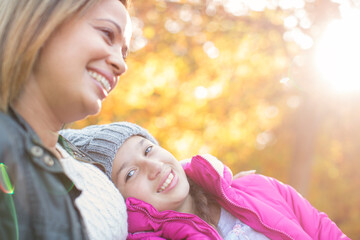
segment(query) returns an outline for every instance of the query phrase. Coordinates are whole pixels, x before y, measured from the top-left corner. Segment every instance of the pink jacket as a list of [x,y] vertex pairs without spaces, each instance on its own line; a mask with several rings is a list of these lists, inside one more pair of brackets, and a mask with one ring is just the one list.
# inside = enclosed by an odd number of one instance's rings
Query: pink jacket
[[[292,188],[272,178],[256,174],[252,174],[233,180],[232,171],[211,155],[201,156],[197,155],[183,165],[186,175],[213,195],[222,207],[246,224],[271,239],[297,239],[301,240],[320,239],[328,240],[335,239],[349,239],[328,217],[325,213],[319,212],[311,204]],[[125,201],[127,205],[129,232],[128,239],[222,239],[215,229],[195,215],[169,211],[159,212],[149,204],[134,198],[129,198]]]

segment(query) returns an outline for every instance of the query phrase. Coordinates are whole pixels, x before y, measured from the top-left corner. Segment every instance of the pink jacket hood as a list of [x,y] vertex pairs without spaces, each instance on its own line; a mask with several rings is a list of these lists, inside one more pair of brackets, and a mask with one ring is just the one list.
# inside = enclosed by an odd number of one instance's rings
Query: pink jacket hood
[[[256,174],[251,174],[234,180],[230,169],[212,155],[197,156],[183,163],[183,167],[188,177],[214,196],[221,206],[235,216],[255,230],[264,234],[271,239],[299,239],[304,240],[309,239],[348,239],[332,221],[323,213],[319,212],[305,199],[292,188],[272,178]],[[159,212],[149,204],[134,198],[129,198],[126,200],[128,215],[129,234],[128,239],[222,239],[215,229],[195,215],[170,211]]]

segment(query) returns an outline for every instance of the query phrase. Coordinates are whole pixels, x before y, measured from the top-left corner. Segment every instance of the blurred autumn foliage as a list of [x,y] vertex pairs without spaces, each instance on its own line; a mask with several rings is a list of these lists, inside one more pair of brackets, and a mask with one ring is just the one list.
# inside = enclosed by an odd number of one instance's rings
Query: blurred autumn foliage
[[337,94],[328,87],[326,81],[321,81],[313,62],[314,51],[325,26],[329,21],[340,17],[339,9],[341,1],[358,8],[360,3],[356,1],[343,1],[307,0],[269,0],[255,1],[233,0],[189,0],[185,1],[135,0],[132,4],[133,36],[132,51],[127,61],[129,70],[121,79],[117,87],[103,104],[102,113],[69,126],[79,128],[92,124],[101,124],[116,121],[127,121],[134,122],[148,129],[158,140],[161,145],[169,150],[180,160],[198,153],[211,153],[230,166],[234,173],[244,170],[256,169],[258,173],[274,177],[293,186],[309,200],[316,208],[327,213],[351,239],[360,239],[360,140],[360,113],[359,109],[360,93]]

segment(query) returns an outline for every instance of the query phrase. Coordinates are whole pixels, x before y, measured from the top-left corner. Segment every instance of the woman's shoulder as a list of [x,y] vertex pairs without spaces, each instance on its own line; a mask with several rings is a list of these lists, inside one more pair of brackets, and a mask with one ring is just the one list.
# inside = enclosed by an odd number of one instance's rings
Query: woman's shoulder
[[2,141],[5,140],[11,140],[16,136],[25,136],[26,132],[30,132],[29,129],[31,129],[28,123],[18,114],[13,111],[6,113],[0,111],[0,134],[1,132],[0,138]]
[[[20,128],[14,119],[12,119],[9,115],[2,112],[0,112],[0,150],[1,152],[7,149],[18,141],[21,136],[21,130]],[[17,143],[20,144],[22,143]]]
[[1,135],[2,137],[3,133],[7,133],[8,132],[8,128],[13,126],[15,123],[14,119],[13,119],[7,114],[1,111],[0,112],[0,125]]

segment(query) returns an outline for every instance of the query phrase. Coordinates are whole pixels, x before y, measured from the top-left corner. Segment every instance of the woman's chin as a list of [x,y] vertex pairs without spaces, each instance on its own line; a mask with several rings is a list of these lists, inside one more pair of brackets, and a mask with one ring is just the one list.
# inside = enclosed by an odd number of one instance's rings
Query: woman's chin
[[88,101],[83,104],[82,110],[81,110],[74,114],[77,116],[75,118],[77,119],[73,119],[73,122],[85,119],[86,117],[98,114],[100,112],[102,105],[102,104],[101,100],[97,99],[96,101]]
[[101,110],[102,104],[102,102],[99,98],[97,101],[91,104],[88,108],[87,115],[89,116],[98,114]]

